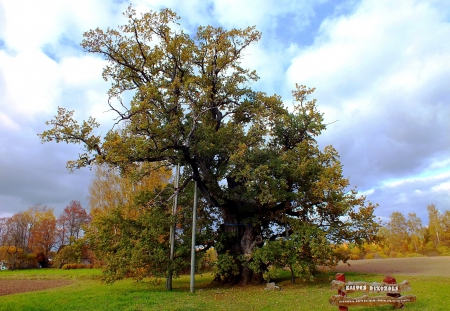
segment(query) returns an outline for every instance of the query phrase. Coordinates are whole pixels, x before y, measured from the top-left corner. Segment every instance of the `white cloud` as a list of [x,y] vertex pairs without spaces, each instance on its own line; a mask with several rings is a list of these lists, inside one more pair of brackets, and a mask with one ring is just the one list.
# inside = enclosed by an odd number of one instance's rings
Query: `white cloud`
[[445,192],[446,194],[450,194],[450,181],[448,182],[444,182],[435,186],[431,188],[433,190],[431,191],[440,192]]
[[2,129],[5,129],[9,131],[16,131],[20,129],[20,126],[15,122],[6,114],[2,112],[0,112],[0,122]]
[[14,56],[10,56],[5,53],[0,53],[0,75],[2,75],[5,82],[5,93],[0,96],[8,98],[10,101],[0,103],[0,108],[8,110],[26,119],[38,112],[49,112],[52,107],[55,100],[59,95],[61,91],[57,84],[59,78],[57,64],[42,53],[34,52],[24,52]]
[[432,161],[432,162],[429,168],[431,170],[437,169],[439,170],[443,168],[450,167],[450,159],[444,159],[442,160],[436,160]]
[[60,18],[59,12],[64,4],[62,1],[18,1],[8,1],[3,3],[3,8],[5,11],[6,20],[5,25],[4,36],[10,47],[20,52],[39,48],[42,42],[47,42],[56,36],[61,31],[56,26],[59,22],[54,23]]
[[4,29],[2,34],[9,47],[19,52],[34,50],[41,48],[45,43],[56,43],[61,35],[75,36],[81,39],[81,34],[85,31],[98,26],[103,26],[115,21],[116,17],[125,7],[121,8],[119,12],[113,10],[107,2],[99,0],[64,0],[66,1],[52,0],[30,1],[24,0],[15,0],[2,2],[5,18]]
[[68,57],[63,59],[60,63],[61,80],[64,86],[72,88],[97,88],[107,84],[105,82],[102,78],[102,71],[106,64],[106,61],[101,60],[100,58],[89,55],[84,55],[80,57]]
[[382,187],[392,188],[396,188],[404,186],[407,184],[416,184],[414,185],[420,184],[424,184],[439,183],[446,180],[450,180],[450,169],[449,171],[434,175],[425,177],[415,177],[407,178],[400,180],[384,182]]
[[319,34],[313,45],[301,51],[293,60],[287,74],[288,85],[297,82],[317,87],[315,96],[318,100],[319,108],[325,112],[325,122],[337,121],[320,139],[327,144],[334,144],[340,153],[348,174],[356,177],[356,182],[364,187],[381,178],[387,178],[400,174],[406,176],[419,173],[429,165],[429,159],[435,157],[444,158],[449,154],[450,138],[439,133],[449,131],[450,127],[445,117],[450,114],[450,107],[446,104],[450,99],[450,93],[446,81],[450,81],[450,40],[450,25],[447,21],[450,11],[443,12],[426,4],[412,1],[377,1],[367,0],[356,4],[351,15],[331,17],[322,23]]

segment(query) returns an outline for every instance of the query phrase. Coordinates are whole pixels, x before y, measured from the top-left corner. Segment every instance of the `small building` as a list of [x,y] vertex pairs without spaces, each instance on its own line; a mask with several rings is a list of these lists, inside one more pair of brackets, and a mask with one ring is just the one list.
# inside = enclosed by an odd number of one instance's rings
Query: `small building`
[[7,263],[5,263],[2,261],[0,261],[0,270],[7,270],[8,268],[6,264]]

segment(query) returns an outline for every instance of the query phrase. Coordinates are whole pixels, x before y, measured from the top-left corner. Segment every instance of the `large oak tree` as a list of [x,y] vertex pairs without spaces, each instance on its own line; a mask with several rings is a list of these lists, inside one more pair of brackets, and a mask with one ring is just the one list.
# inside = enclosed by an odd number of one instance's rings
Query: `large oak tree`
[[[111,82],[109,106],[117,115],[117,125],[102,138],[94,131],[99,125],[93,117],[79,124],[73,117],[73,112],[59,107],[56,117],[47,123],[53,127],[40,135],[43,141],[82,143],[85,149],[78,159],[68,162],[68,168],[75,169],[102,162],[123,169],[130,165],[151,162],[172,166],[179,163],[183,168],[183,176],[178,191],[182,192],[191,179],[197,181],[203,199],[208,206],[217,210],[219,219],[216,235],[211,242],[219,253],[219,272],[216,279],[225,282],[239,282],[243,284],[261,280],[261,274],[250,269],[254,249],[262,246],[265,240],[292,234],[291,220],[301,221],[322,231],[331,244],[343,241],[360,241],[371,238],[377,227],[373,214],[374,206],[349,188],[349,181],[342,176],[342,170],[337,151],[330,146],[320,149],[315,139],[326,127],[314,101],[307,98],[314,91],[298,84],[293,92],[294,104],[286,106],[279,95],[270,95],[251,89],[252,82],[258,79],[256,72],[242,67],[241,62],[249,45],[258,41],[261,35],[254,27],[226,30],[220,27],[199,27],[194,37],[188,35],[176,24],[179,18],[170,9],[139,15],[130,7],[125,13],[128,23],[115,29],[96,29],[85,33],[82,45],[85,51],[103,57],[108,63],[103,72],[103,77]],[[130,92],[134,95],[128,100]]]

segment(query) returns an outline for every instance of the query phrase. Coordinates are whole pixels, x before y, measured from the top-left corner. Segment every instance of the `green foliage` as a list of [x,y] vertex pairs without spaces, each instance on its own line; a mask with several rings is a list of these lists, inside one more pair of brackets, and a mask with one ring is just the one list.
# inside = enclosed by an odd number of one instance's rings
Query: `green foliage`
[[[139,281],[146,277],[152,277],[158,279],[166,276],[169,267],[175,275],[188,270],[190,261],[192,207],[186,197],[180,197],[179,205],[176,211],[176,216],[171,216],[172,202],[169,198],[172,190],[167,183],[170,176],[168,170],[153,166],[134,165],[125,168],[121,173],[105,167],[97,167],[95,177],[91,186],[91,207],[93,211],[93,221],[86,230],[89,246],[95,253],[102,267],[105,282],[111,283],[126,277],[131,277]],[[197,224],[201,229],[197,236],[197,241],[202,244],[207,240],[211,239],[210,219],[215,217],[205,217],[209,210],[200,202],[198,214],[202,215]],[[172,224],[176,226],[175,256],[173,261],[169,261],[169,228]],[[185,188],[185,193],[193,192],[192,184]]]
[[[267,241],[263,247],[255,251],[253,255],[253,261],[248,264],[255,271],[259,271],[262,267],[266,267],[270,266],[276,269],[290,268],[293,277],[299,277],[303,280],[312,280],[317,271],[319,266],[335,266],[340,258],[326,237],[326,233],[322,230],[319,227],[298,221],[291,220],[292,234],[286,238],[279,238],[273,241]],[[265,277],[267,279],[273,278],[275,272],[269,270]],[[292,282],[296,281],[292,278]]]
[[227,252],[228,253],[219,254],[216,261],[213,262],[213,266],[215,269],[215,273],[216,279],[233,277],[239,274],[239,266],[237,263],[237,259],[233,256],[232,256]]
[[61,247],[56,255],[53,259],[53,267],[62,268],[66,263],[76,264],[81,263],[83,256],[83,250],[87,247],[85,238],[77,239],[71,236],[70,240],[70,244]]
[[167,251],[168,247],[168,236],[170,219],[167,215],[161,208],[153,207],[144,210],[134,217],[127,215],[122,207],[117,207],[110,210],[107,214],[96,217],[93,221],[93,224],[87,234],[89,242],[95,253],[97,258],[102,259],[104,278],[106,282],[113,282],[128,276],[141,280],[147,276],[161,277],[165,276],[168,263]]

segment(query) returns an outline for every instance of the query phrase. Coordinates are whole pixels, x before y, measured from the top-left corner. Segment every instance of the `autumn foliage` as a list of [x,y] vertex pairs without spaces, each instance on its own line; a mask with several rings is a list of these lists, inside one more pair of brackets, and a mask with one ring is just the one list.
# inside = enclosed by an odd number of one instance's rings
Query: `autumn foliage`
[[351,243],[345,243],[340,245],[335,249],[345,258],[356,260],[363,259],[386,258],[418,257],[427,256],[440,256],[438,255],[450,256],[450,211],[441,212],[434,204],[427,205],[428,217],[428,225],[422,224],[422,220],[414,213],[408,213],[405,217],[402,213],[397,211],[392,213],[386,223],[379,229],[377,243],[365,243],[359,246]]
[[72,201],[58,218],[55,217],[53,209],[46,206],[38,205],[33,206],[25,211],[14,214],[12,217],[0,219],[0,259],[6,262],[10,269],[41,267],[45,268],[50,266],[50,262],[49,257],[53,257],[58,248],[70,242],[70,234],[75,240],[81,236],[83,231],[82,226],[89,222],[89,217],[78,201]]

